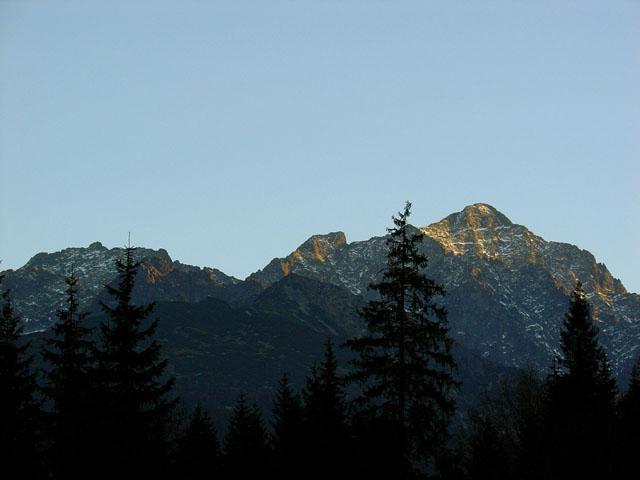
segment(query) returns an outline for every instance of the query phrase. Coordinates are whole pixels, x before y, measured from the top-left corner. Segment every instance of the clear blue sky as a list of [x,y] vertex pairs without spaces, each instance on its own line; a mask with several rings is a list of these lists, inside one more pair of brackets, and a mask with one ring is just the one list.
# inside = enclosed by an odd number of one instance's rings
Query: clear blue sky
[[473,202],[487,202],[546,239],[574,243],[591,252],[632,290],[640,293],[640,2],[480,2],[204,2],[73,2],[1,1],[0,6],[0,255],[4,269],[20,267],[35,253],[101,241],[108,246],[124,245],[129,230],[136,245],[167,249],[174,258],[189,264],[214,266],[239,278],[265,265],[272,257],[285,255],[312,234],[344,229],[350,241],[382,234],[391,216],[407,198],[414,202],[414,224],[426,225]]

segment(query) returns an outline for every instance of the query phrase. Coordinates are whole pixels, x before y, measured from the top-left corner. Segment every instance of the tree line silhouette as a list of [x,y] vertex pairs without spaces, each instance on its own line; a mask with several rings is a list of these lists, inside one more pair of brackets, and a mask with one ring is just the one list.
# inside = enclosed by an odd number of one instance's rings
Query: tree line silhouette
[[154,334],[159,320],[150,320],[154,305],[135,305],[131,299],[139,264],[134,259],[135,248],[126,247],[124,258],[117,261],[117,283],[105,287],[112,300],[99,303],[106,318],[99,327],[99,340],[95,342],[77,302],[78,280],[73,271],[66,279],[66,299],[41,353],[47,366],[37,380],[9,290],[3,291],[0,324],[0,469],[4,478],[105,479],[134,477],[187,479],[224,478],[387,478],[502,479],[631,478],[640,444],[640,360],[635,364],[627,391],[620,395],[598,336],[588,301],[580,282],[573,292],[561,335],[561,352],[545,379],[529,368],[513,380],[503,380],[498,392],[488,393],[464,418],[454,433],[449,425],[455,412],[456,368],[445,310],[439,301],[445,289],[423,274],[428,260],[419,250],[422,235],[408,225],[411,205],[408,201],[389,230],[387,264],[381,280],[370,287],[378,295],[359,312],[367,327],[366,333],[344,343],[355,355],[345,374],[341,376],[331,340],[326,340],[324,358],[311,369],[302,390],[296,391],[283,373],[273,402],[271,419],[266,423],[254,402],[242,395],[238,398],[224,436],[220,438],[210,414],[198,404],[185,421],[180,421],[171,377]]

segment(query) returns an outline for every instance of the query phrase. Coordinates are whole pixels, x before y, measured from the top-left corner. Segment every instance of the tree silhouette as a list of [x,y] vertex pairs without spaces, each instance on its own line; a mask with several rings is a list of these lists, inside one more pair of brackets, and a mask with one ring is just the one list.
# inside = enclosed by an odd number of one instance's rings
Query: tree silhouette
[[35,476],[39,469],[36,454],[36,443],[38,439],[38,421],[39,407],[34,398],[36,388],[35,377],[31,370],[32,357],[25,355],[30,343],[22,341],[21,336],[23,329],[13,306],[10,290],[5,290],[2,294],[3,303],[0,312],[0,463],[4,474],[11,478],[15,476]]
[[279,383],[278,390],[273,403],[272,416],[272,427],[273,431],[272,438],[274,464],[273,469],[274,477],[285,479],[299,478],[303,471],[303,463],[302,458],[303,450],[302,446],[307,433],[303,430],[303,410],[300,396],[291,388],[287,376],[283,375]]
[[96,352],[99,395],[96,400],[101,407],[102,453],[104,464],[100,470],[101,475],[112,478],[125,472],[129,475],[163,470],[162,460],[166,458],[165,428],[170,424],[170,418],[176,401],[167,399],[174,382],[173,378],[166,379],[165,371],[168,361],[160,359],[161,349],[159,342],[153,338],[158,322],[157,318],[144,328],[143,323],[152,312],[154,304],[137,306],[132,303],[132,294],[139,262],[133,260],[135,248],[126,247],[124,261],[117,260],[118,281],[115,286],[107,285],[106,289],[115,301],[113,306],[103,302],[99,303],[108,320],[100,325],[102,345]]
[[65,279],[67,296],[65,309],[57,310],[57,320],[52,327],[53,337],[46,340],[46,345],[43,349],[42,356],[50,365],[50,369],[45,373],[46,384],[43,391],[53,404],[51,413],[54,469],[55,474],[60,478],[84,478],[89,474],[92,454],[92,442],[93,398],[91,392],[91,383],[93,342],[88,339],[91,330],[83,325],[87,313],[78,312],[77,287],[78,280],[73,273]]
[[237,401],[232,415],[224,441],[224,469],[227,478],[256,478],[267,469],[269,451],[268,436],[261,417],[256,405],[248,407],[245,396],[241,395]]
[[337,373],[337,363],[331,340],[326,341],[323,361],[318,366],[314,366],[303,388],[304,412],[304,427],[306,438],[305,456],[307,464],[315,466],[306,473],[314,478],[320,478],[343,470],[345,466],[347,443],[347,430],[346,407],[342,382]]
[[220,446],[217,437],[217,433],[210,415],[201,406],[197,405],[184,432],[179,440],[176,462],[176,468],[177,478],[185,480],[192,480],[206,478],[215,478],[219,470]]
[[607,479],[611,474],[612,427],[616,387],[605,353],[597,341],[598,330],[592,319],[590,306],[580,282],[573,291],[568,312],[564,320],[561,335],[562,354],[548,381],[549,391],[549,415],[547,422],[550,438],[550,470],[554,478],[593,476]]
[[450,392],[456,384],[453,375],[455,363],[451,353],[452,341],[448,335],[445,309],[433,299],[444,294],[444,288],[423,274],[428,259],[418,249],[424,236],[408,224],[411,204],[407,201],[404,211],[393,217],[394,227],[389,229],[387,263],[381,282],[370,285],[370,289],[378,293],[379,298],[371,301],[362,309],[361,316],[367,324],[368,332],[365,336],[351,340],[346,343],[358,356],[353,362],[354,371],[348,378],[362,386],[362,392],[357,400],[359,407],[373,416],[383,416],[392,427],[398,458],[396,462],[398,466],[397,478],[407,478],[418,464],[428,463],[433,466],[443,456],[447,440],[447,426],[455,408]]

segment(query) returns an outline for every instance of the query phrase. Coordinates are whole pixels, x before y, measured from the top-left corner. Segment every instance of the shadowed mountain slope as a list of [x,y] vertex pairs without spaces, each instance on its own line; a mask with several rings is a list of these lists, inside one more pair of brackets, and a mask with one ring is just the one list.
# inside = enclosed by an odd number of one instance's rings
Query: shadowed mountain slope
[[[522,367],[529,364],[545,369],[558,352],[560,327],[568,305],[568,295],[577,280],[582,281],[602,333],[601,338],[617,375],[626,378],[632,360],[640,351],[640,296],[631,292],[587,251],[570,244],[546,241],[523,226],[512,223],[505,215],[488,205],[479,203],[469,206],[435,223],[417,229],[426,235],[421,249],[430,258],[426,273],[447,288],[444,304],[448,307],[451,332],[458,342],[494,363],[511,367]],[[370,282],[378,280],[385,267],[386,247],[384,236],[348,243],[343,232],[335,232],[324,235],[314,235],[286,257],[273,259],[268,265],[241,281],[212,268],[200,268],[173,261],[165,250],[138,249],[136,253],[142,264],[134,296],[137,302],[172,301],[195,303],[211,298],[221,300],[231,308],[247,313],[259,307],[263,316],[288,317],[316,332],[340,337],[357,333],[359,326],[355,310],[370,294],[367,289]],[[17,309],[23,316],[26,332],[49,327],[63,299],[64,277],[73,268],[79,278],[81,307],[90,308],[103,293],[103,286],[115,278],[114,260],[122,256],[122,248],[107,249],[97,242],[86,248],[70,248],[56,253],[35,255],[22,269],[5,272],[5,287],[12,288]]]

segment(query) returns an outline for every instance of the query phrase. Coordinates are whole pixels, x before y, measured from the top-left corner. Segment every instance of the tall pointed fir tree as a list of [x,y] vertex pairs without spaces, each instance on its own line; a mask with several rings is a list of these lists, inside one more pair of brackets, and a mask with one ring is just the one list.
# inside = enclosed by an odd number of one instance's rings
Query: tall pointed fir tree
[[35,377],[31,370],[32,357],[26,355],[30,344],[21,338],[23,330],[19,317],[15,311],[9,289],[2,292],[2,307],[0,311],[0,468],[5,478],[35,478],[40,471],[36,450],[36,444],[38,437],[38,427],[39,407],[34,398],[36,387]]
[[93,400],[91,392],[91,381],[93,343],[89,338],[91,330],[84,325],[87,312],[80,313],[77,296],[78,279],[72,272],[66,279],[66,308],[58,310],[56,323],[52,327],[53,336],[47,340],[42,352],[43,359],[51,366],[45,373],[46,384],[43,389],[45,394],[52,402],[52,411],[50,415],[51,426],[53,471],[56,478],[84,478],[91,472],[92,438]]
[[268,466],[270,449],[267,432],[255,402],[250,408],[247,404],[245,396],[241,395],[237,401],[232,414],[224,440],[224,458],[223,458],[225,478],[257,478],[262,475]]
[[338,366],[331,340],[328,339],[325,344],[324,359],[319,365],[313,367],[303,389],[304,411],[304,429],[306,437],[304,457],[307,464],[314,466],[304,474],[309,478],[324,478],[345,470],[347,457],[348,435],[344,394],[343,381],[338,375]]
[[378,293],[378,298],[369,302],[360,312],[367,326],[368,333],[345,343],[357,356],[353,363],[354,370],[349,379],[360,384],[362,389],[360,397],[356,399],[363,413],[389,425],[395,453],[396,478],[405,479],[420,469],[433,470],[434,466],[444,458],[449,420],[455,409],[450,390],[457,384],[454,377],[455,363],[451,353],[452,343],[448,333],[445,309],[434,300],[444,294],[444,288],[423,274],[428,259],[418,250],[424,236],[408,224],[411,206],[408,201],[403,211],[393,217],[394,227],[389,229],[387,263],[381,282],[371,284],[369,288]]
[[303,471],[303,464],[301,455],[303,451],[302,446],[306,437],[303,427],[303,410],[299,394],[293,391],[287,376],[283,375],[279,383],[278,390],[274,399],[272,413],[273,417],[271,422],[273,431],[271,438],[273,449],[273,469],[274,477],[284,479],[300,478]]
[[158,323],[157,319],[149,322],[148,318],[153,310],[154,304],[136,305],[132,303],[132,294],[140,262],[134,261],[135,248],[129,246],[125,250],[124,261],[116,260],[118,275],[116,286],[106,285],[107,293],[113,297],[115,304],[99,303],[107,319],[101,325],[101,347],[96,351],[98,390],[99,394],[96,400],[101,407],[102,453],[104,463],[100,468],[100,473],[110,479],[122,474],[132,475],[141,474],[150,475],[155,471],[159,476],[165,469],[163,462],[167,459],[166,428],[170,423],[176,400],[168,398],[175,379],[166,376],[167,359],[161,359],[161,345],[154,337]]
[[178,441],[178,448],[176,462],[176,478],[182,480],[194,480],[208,478],[219,478],[219,471],[220,447],[217,437],[217,432],[209,413],[197,404],[185,430]]
[[606,355],[597,338],[598,330],[593,321],[590,306],[580,281],[573,291],[568,312],[565,317],[561,334],[561,354],[548,380],[549,394],[549,417],[547,421],[550,436],[549,473],[553,478],[585,478],[609,478],[612,472],[612,447],[611,428],[613,420],[616,385],[611,373]]

